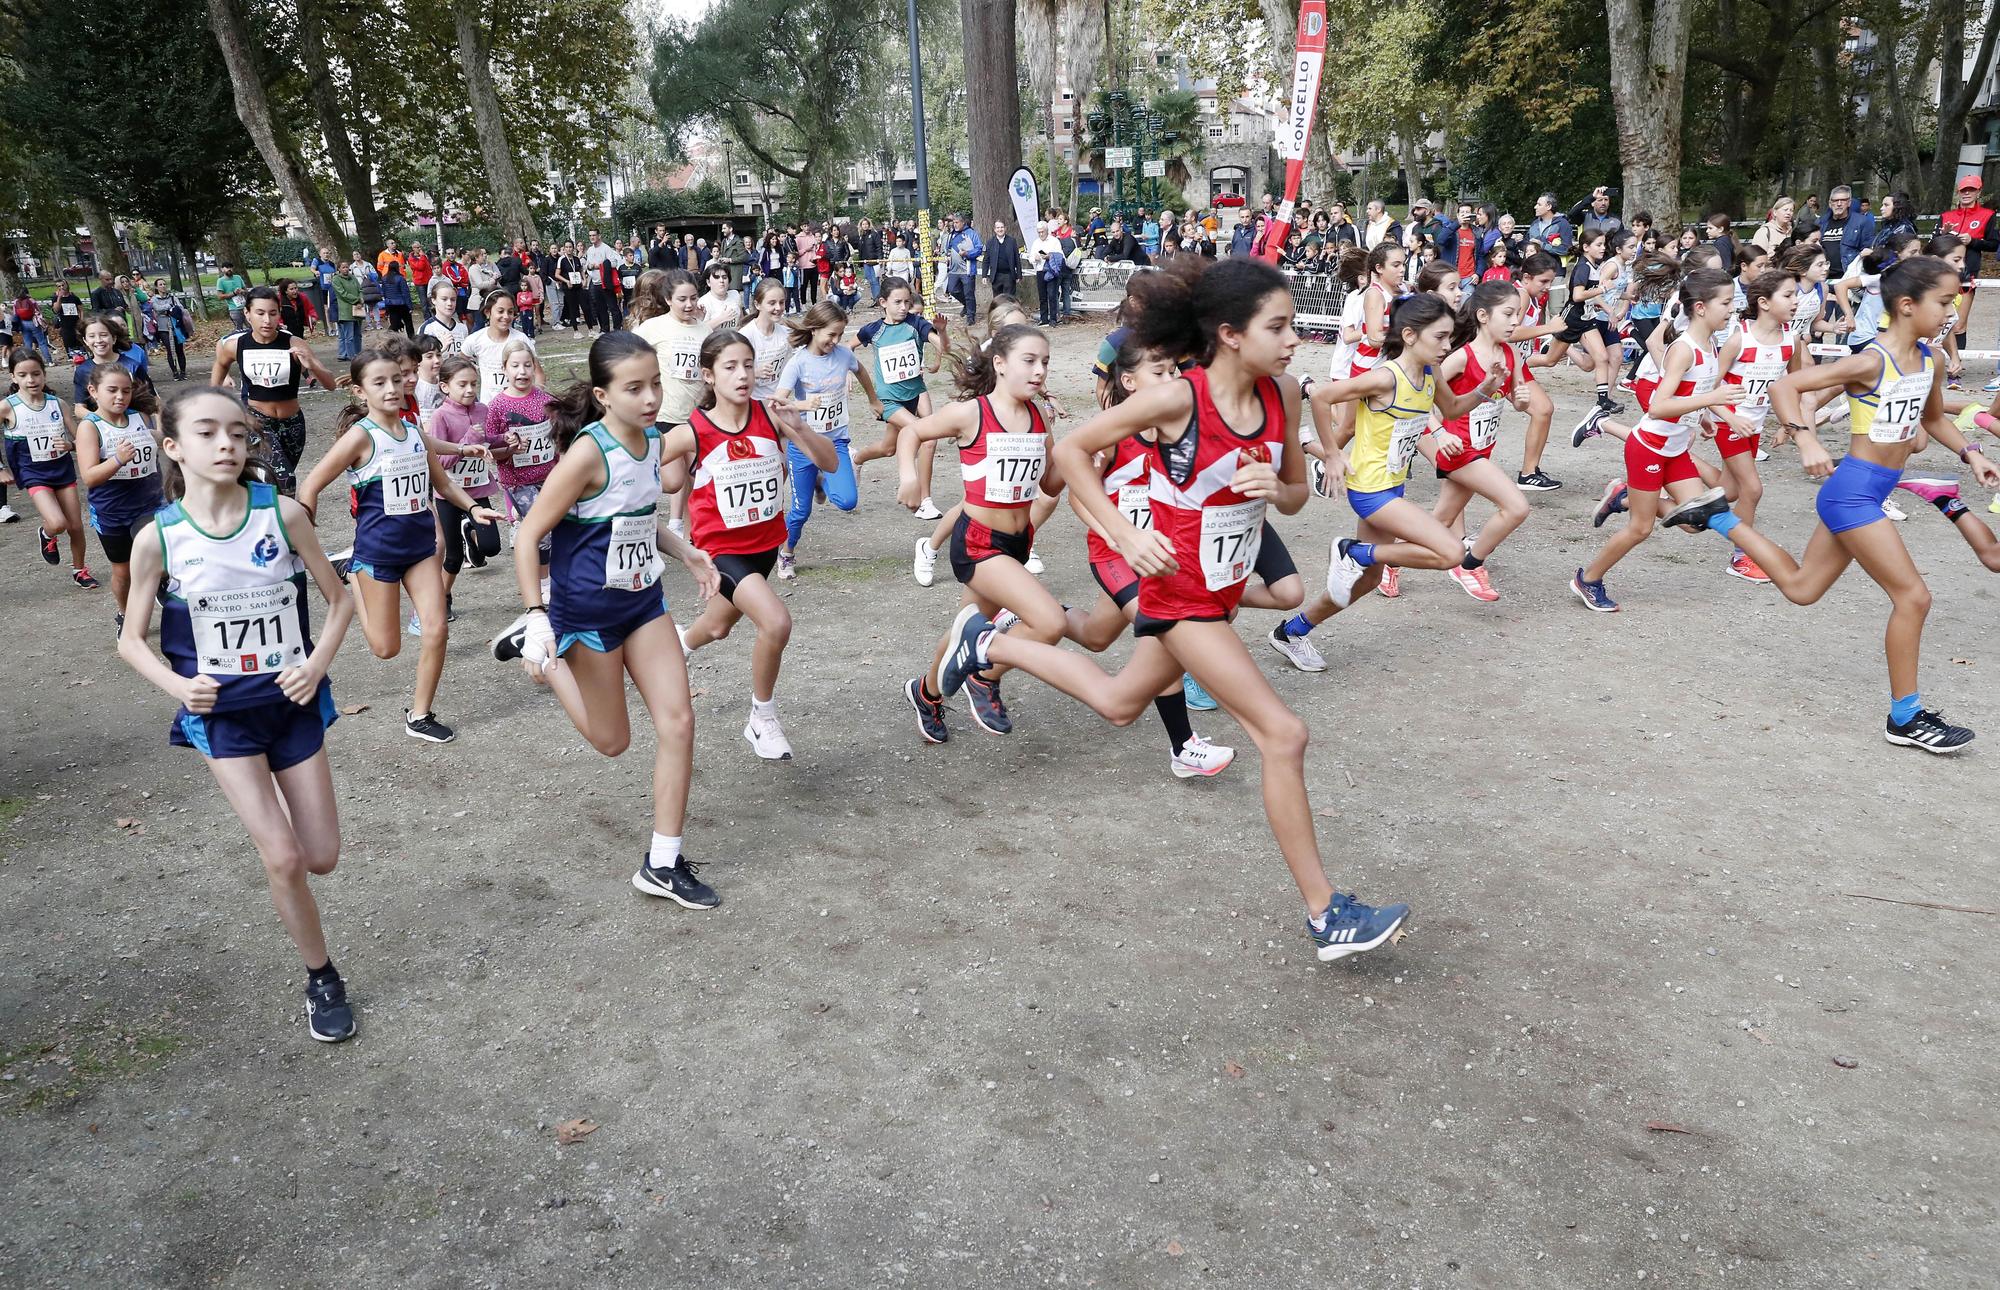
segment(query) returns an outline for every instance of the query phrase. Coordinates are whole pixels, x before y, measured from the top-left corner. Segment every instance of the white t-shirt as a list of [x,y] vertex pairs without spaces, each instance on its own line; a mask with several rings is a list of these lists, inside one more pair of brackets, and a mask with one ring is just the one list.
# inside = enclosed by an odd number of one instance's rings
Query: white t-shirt
[[700,302],[706,321],[710,328],[735,328],[741,323],[742,314],[740,298],[734,293],[729,293],[717,298],[712,292],[700,296]]
[[659,359],[663,399],[658,415],[659,421],[668,425],[677,425],[686,421],[706,390],[699,364],[700,350],[709,330],[707,321],[691,324],[679,323],[670,313],[649,318],[632,330],[654,347]]
[[752,395],[756,399],[769,401],[775,395],[778,379],[792,351],[789,330],[781,324],[774,327],[767,335],[754,320],[740,330],[750,343],[755,354],[755,371]]
[[488,402],[507,385],[501,356],[508,343],[519,338],[539,357],[533,339],[518,330],[511,330],[506,336],[496,339],[492,336],[490,327],[483,327],[461,342],[459,352],[477,362],[481,375],[480,402]]
[[434,317],[425,322],[419,334],[437,337],[442,346],[442,354],[448,357],[461,351],[469,335],[468,327],[463,318],[456,318],[450,327],[446,327],[440,318]]

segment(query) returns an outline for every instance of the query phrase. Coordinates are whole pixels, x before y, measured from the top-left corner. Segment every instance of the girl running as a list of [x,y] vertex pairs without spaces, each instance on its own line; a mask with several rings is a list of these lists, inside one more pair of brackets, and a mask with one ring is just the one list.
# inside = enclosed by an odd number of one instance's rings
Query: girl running
[[842,511],[853,511],[858,503],[858,488],[849,447],[848,384],[850,375],[857,377],[877,414],[883,409],[873,382],[851,349],[839,343],[848,322],[847,313],[831,300],[821,300],[795,322],[788,324],[793,350],[776,384],[777,405],[797,414],[808,429],[830,441],[835,461],[830,469],[794,441],[784,449],[791,471],[791,502],[785,521],[786,538],[777,558],[777,577],[786,581],[795,577],[795,549],[819,495]]
[[250,420],[275,469],[279,491],[291,496],[296,490],[296,474],[305,448],[307,425],[298,397],[301,378],[308,374],[329,390],[341,383],[323,366],[306,340],[283,329],[279,294],[268,286],[250,290],[244,309],[246,330],[234,333],[218,342],[210,379],[211,385],[239,388],[251,415]]
[[[1288,646],[1374,588],[1389,568],[1477,569],[1482,561],[1432,515],[1404,496],[1410,464],[1421,437],[1430,434],[1433,408],[1445,424],[1466,416],[1500,390],[1506,370],[1488,370],[1479,383],[1462,392],[1438,384],[1435,374],[1449,347],[1457,322],[1437,296],[1420,294],[1403,301],[1393,312],[1380,366],[1355,378],[1315,388],[1311,398],[1312,412],[1324,438],[1337,404],[1355,402],[1355,435],[1344,465],[1347,500],[1359,519],[1355,538],[1338,538],[1324,591],[1299,614],[1275,626],[1268,641],[1297,667],[1299,663]],[[1441,456],[1455,459],[1466,447],[1463,437],[1446,428],[1437,442]]]
[[4,433],[5,461],[0,482],[24,490],[39,516],[39,550],[44,561],[52,566],[60,563],[60,537],[68,534],[73,564],[72,580],[79,588],[97,589],[100,585],[87,569],[82,504],[78,495],[74,429],[70,412],[46,391],[46,366],[32,348],[18,347],[8,359],[14,390],[0,405],[0,433]]
[[[1899,484],[1902,467],[1928,436],[1958,454],[1984,487],[2000,487],[2000,469],[1943,414],[1943,368],[1928,340],[1943,326],[1960,283],[1952,266],[1931,257],[1907,257],[1881,277],[1884,329],[1863,351],[1851,357],[1789,373],[1772,386],[1771,402],[1779,418],[1796,435],[1806,472],[1825,481],[1815,499],[1819,521],[1799,561],[1722,506],[1689,525],[1722,533],[1752,557],[1789,601],[1813,604],[1857,561],[1893,602],[1884,643],[1892,700],[1884,732],[1887,742],[1939,754],[1954,753],[1972,742],[1974,731],[1947,723],[1938,712],[1923,708],[1917,679],[1921,634],[1932,596],[1894,525],[1885,519],[1881,505]],[[1844,389],[1850,402],[1851,447],[1837,467],[1805,423],[1799,395],[1807,391]],[[1955,485],[1939,488],[1939,481],[1911,480],[1906,490],[1930,500],[1955,523],[1960,517]]]
[[[914,292],[906,278],[893,276],[883,279],[880,301],[885,315],[859,328],[854,349],[873,348],[875,360],[874,386],[881,405],[876,409],[885,426],[882,441],[853,452],[852,461],[856,471],[872,460],[897,455],[900,432],[914,421],[932,416],[933,406],[923,375],[937,371],[946,351],[945,336],[914,310]],[[927,443],[917,458],[922,500],[916,511],[917,519],[935,521],[943,515],[930,498],[935,449]],[[926,353],[934,346],[937,353],[927,360]]]
[[504,360],[511,344],[519,342],[535,360],[534,385],[541,386],[543,378],[534,341],[513,326],[518,312],[512,297],[504,292],[492,292],[485,297],[482,313],[488,324],[460,341],[458,351],[477,362],[481,375],[481,400],[490,404],[510,384]]
[[[1023,566],[1034,538],[1030,510],[1036,494],[1059,495],[1062,476],[1048,464],[1049,434],[1036,402],[1046,378],[1049,348],[1045,335],[1030,326],[1006,326],[962,365],[956,382],[963,399],[906,427],[896,448],[900,471],[899,502],[914,511],[923,495],[916,455],[924,444],[951,438],[958,446],[966,506],[952,534],[951,560],[954,574],[966,588],[961,602],[996,617],[1004,610],[1015,615],[1017,635],[1047,643],[1060,639],[1072,629],[1064,609]],[[933,688],[933,676],[955,637],[948,633],[939,643],[930,672],[904,686],[926,742],[947,741],[942,692]],[[966,684],[970,714],[981,729],[998,736],[1013,729],[997,685],[1004,667],[972,676]]]
[[[354,612],[304,506],[277,493],[268,467],[253,453],[249,416],[231,392],[215,387],[177,391],[161,413],[164,494],[171,503],[133,539],[131,581],[118,653],[133,669],[181,704],[168,741],[198,749],[262,858],[274,905],[307,970],[305,1011],[311,1038],[328,1043],[348,1039],[356,1029],[342,979],[330,959],[309,878],[330,875],[339,858],[340,828],[323,733],[337,718],[326,674]],[[308,573],[329,606],[322,632],[313,640],[306,593]],[[148,644],[156,598],[161,610],[160,657]]]
[[1729,327],[1734,283],[1722,270],[1702,269],[1688,275],[1678,292],[1687,331],[1668,340],[1659,384],[1652,394],[1649,410],[1626,439],[1624,447],[1627,524],[1609,538],[1591,563],[1574,574],[1569,588],[1592,611],[1610,613],[1620,608],[1603,586],[1607,572],[1649,536],[1658,517],[1663,488],[1677,505],[1664,518],[1665,525],[1700,527],[1693,521],[1706,507],[1723,506],[1721,489],[1706,490],[1689,451],[1695,438],[1718,417],[1740,436],[1752,430],[1752,419],[1731,409],[1738,390],[1722,382],[1716,335]]
[[[1798,282],[1797,304],[1791,322],[1792,370],[1799,370],[1814,363],[1810,348],[1843,329],[1837,301],[1828,289],[1829,262],[1825,253],[1816,245],[1807,244],[1794,247],[1780,258],[1781,267],[1795,276]],[[1817,395],[1801,395],[1808,422],[1816,422],[1822,401]],[[1789,434],[1781,425],[1769,431],[1769,446],[1779,446],[1787,441]]]
[[455,731],[437,720],[431,704],[444,666],[448,636],[445,591],[432,504],[434,491],[479,521],[495,521],[497,514],[467,496],[425,442],[423,432],[401,416],[405,397],[398,363],[381,351],[366,351],[351,364],[350,381],[362,401],[343,407],[336,419],[336,441],[303,482],[298,499],[311,517],[321,493],[343,473],[354,492],[354,536],[348,566],[357,613],[372,653],[383,660],[398,656],[402,642],[401,597],[407,591],[420,623],[421,639],[412,704],[404,713],[407,735],[433,743],[450,743]]
[[[1523,491],[1491,460],[1499,429],[1502,397],[1523,408],[1526,401],[1520,393],[1518,361],[1510,342],[1519,314],[1519,289],[1510,281],[1494,279],[1479,285],[1460,308],[1454,340],[1459,343],[1440,366],[1438,375],[1455,394],[1466,394],[1485,385],[1488,373],[1503,374],[1497,390],[1468,413],[1443,423],[1448,436],[1428,436],[1438,441],[1434,463],[1441,484],[1433,516],[1463,542],[1476,563],[1451,567],[1446,573],[1467,594],[1486,603],[1498,600],[1483,562],[1528,518],[1529,510]],[[1464,510],[1474,495],[1494,505],[1496,513],[1483,524],[1475,538],[1464,538]],[[1447,437],[1462,446],[1455,453],[1445,450]]]
[[[496,462],[500,485],[504,489],[517,522],[532,509],[538,490],[555,468],[558,453],[551,413],[554,400],[540,385],[541,370],[530,352],[515,351],[504,358],[502,388],[491,397],[485,408],[485,441]],[[553,549],[545,536],[537,549],[545,580]]]
[[1563,330],[1561,321],[1548,321],[1549,294],[1560,265],[1554,257],[1538,250],[1525,257],[1515,281],[1521,293],[1520,321],[1514,334],[1518,388],[1528,420],[1523,443],[1522,465],[1515,482],[1523,492],[1553,491],[1562,487],[1562,482],[1545,473],[1540,465],[1554,415],[1554,403],[1527,362],[1538,350],[1541,339]]
[[134,378],[119,364],[95,369],[92,393],[99,407],[78,420],[75,439],[77,470],[87,491],[90,524],[111,567],[117,623],[122,627],[123,608],[130,591],[130,563],[134,536],[162,505],[156,438],[145,416],[131,409]]
[[122,316],[115,314],[100,314],[91,317],[85,324],[83,335],[85,358],[73,372],[73,400],[76,406],[88,409],[91,405],[89,389],[91,375],[97,367],[120,363],[135,377],[135,398],[157,399],[157,391],[151,378],[146,353],[143,347],[132,343]]
[[[700,370],[700,351],[710,328],[701,308],[699,285],[686,269],[648,270],[640,276],[628,322],[634,332],[654,347],[660,366],[662,394],[659,416],[663,433],[685,424],[707,389]],[[668,477],[669,527],[677,534],[685,536],[688,499],[683,479]]]
[[[661,453],[659,361],[653,346],[633,332],[611,331],[599,335],[589,350],[589,382],[579,382],[551,409],[563,455],[524,519],[515,549],[517,584],[526,612],[493,643],[496,659],[522,658],[531,677],[552,689],[574,727],[607,758],[622,755],[632,740],[623,680],[631,676],[656,731],[651,842],[631,882],[637,890],[694,909],[714,909],[721,901],[682,850],[693,753],[693,717],[685,664],[658,582],[661,546],[685,564],[706,598],[719,591],[717,571],[706,555],[658,522]],[[551,537],[555,552],[545,603],[529,547]]]
[[[1056,446],[1057,471],[1081,481],[1075,496],[1140,579],[1135,651],[1123,671],[1108,677],[1093,661],[1015,631],[999,633],[976,602],[962,609],[937,670],[939,694],[952,694],[987,667],[1019,667],[1089,706],[1115,724],[1129,724],[1183,671],[1191,673],[1252,736],[1262,756],[1264,808],[1280,849],[1304,900],[1308,932],[1322,961],[1375,949],[1398,935],[1410,911],[1401,903],[1375,909],[1333,889],[1319,856],[1304,773],[1308,728],[1280,700],[1229,623],[1253,568],[1265,507],[1296,514],[1309,495],[1297,451],[1299,393],[1285,372],[1298,343],[1287,280],[1268,263],[1246,257],[1215,261],[1189,256],[1155,275],[1158,295],[1135,326],[1139,344],[1161,354],[1194,353],[1203,364],[1177,380],[1139,392],[1094,417]],[[1151,528],[1140,529],[1113,500],[1093,457],[1153,428]]]
[[[1721,457],[1726,497],[1743,523],[1752,524],[1764,490],[1755,465],[1761,432],[1768,418],[1771,386],[1793,366],[1795,349],[1791,326],[1798,298],[1798,279],[1787,270],[1773,269],[1759,275],[1745,286],[1740,326],[1731,333],[1719,356],[1723,382],[1741,391],[1741,399],[1729,406],[1744,419],[1741,427],[1727,421],[1715,428],[1715,442]],[[1750,557],[1738,549],[1732,551],[1728,573],[1754,583],[1766,584],[1770,580]]]
[[418,333],[420,337],[433,337],[439,342],[444,356],[449,357],[458,353],[469,337],[468,325],[458,314],[458,294],[456,285],[447,277],[439,277],[432,282],[429,290],[430,316]]
[[1588,362],[1582,365],[1596,377],[1596,405],[1608,415],[1617,415],[1624,410],[1610,395],[1621,347],[1611,330],[1603,297],[1605,290],[1605,261],[1610,243],[1602,229],[1591,229],[1578,237],[1579,257],[1572,266],[1569,278],[1568,302],[1563,328],[1553,336],[1546,350],[1532,359],[1529,366],[1543,368],[1557,366],[1573,344],[1581,344]]
[[[790,761],[792,752],[776,713],[774,689],[793,624],[788,610],[767,580],[795,539],[781,510],[786,459],[793,458],[794,481],[801,481],[800,460],[809,471],[831,475],[844,466],[840,453],[846,442],[804,427],[787,407],[774,410],[754,397],[756,354],[749,342],[735,330],[712,331],[702,346],[701,367],[710,392],[686,423],[663,436],[662,459],[692,458],[690,505],[693,544],[709,556],[720,578],[720,593],[708,599],[700,615],[679,633],[684,656],[727,635],[747,615],[758,631],[752,658],[750,715],[743,733],[759,758]],[[814,312],[838,307],[824,301]]]
[[[431,417],[427,433],[442,456],[449,456],[449,473],[470,499],[492,508],[500,493],[493,460],[495,452],[487,437],[488,409],[478,401],[480,376],[476,362],[463,355],[454,355],[439,365],[438,378],[443,400]],[[478,569],[501,552],[499,525],[478,520],[442,495],[434,503],[444,544],[443,569],[447,622],[454,621],[453,594],[456,579],[468,559]],[[485,453],[457,450],[462,446],[488,449]]]

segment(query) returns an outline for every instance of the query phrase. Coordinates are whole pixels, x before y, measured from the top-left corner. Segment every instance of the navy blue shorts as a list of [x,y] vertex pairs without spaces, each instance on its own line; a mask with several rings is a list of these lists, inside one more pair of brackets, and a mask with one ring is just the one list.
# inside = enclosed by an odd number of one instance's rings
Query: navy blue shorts
[[594,629],[559,632],[556,651],[559,656],[567,652],[572,646],[579,645],[599,653],[607,653],[620,647],[628,637],[653,620],[665,616],[667,612],[663,596],[659,594],[639,597],[637,607],[625,618],[616,623]]
[[7,437],[5,441],[7,466],[18,487],[30,492],[38,487],[54,489],[77,484],[78,477],[73,453],[68,453],[47,462],[36,462],[32,458],[26,438]]
[[1838,534],[1884,519],[1883,505],[1901,478],[1901,471],[1864,460],[1850,454],[1842,459],[1818,492],[1815,504],[1817,515],[1831,533]]
[[323,680],[314,701],[302,706],[284,698],[252,707],[202,715],[180,712],[169,731],[169,743],[175,746],[191,747],[212,759],[263,756],[274,774],[309,760],[323,748],[325,731],[338,719],[329,683]]
[[383,583],[400,583],[407,571],[431,556],[427,555],[420,559],[406,563],[391,564],[364,560],[357,557],[350,559],[350,572],[366,574],[373,580]]

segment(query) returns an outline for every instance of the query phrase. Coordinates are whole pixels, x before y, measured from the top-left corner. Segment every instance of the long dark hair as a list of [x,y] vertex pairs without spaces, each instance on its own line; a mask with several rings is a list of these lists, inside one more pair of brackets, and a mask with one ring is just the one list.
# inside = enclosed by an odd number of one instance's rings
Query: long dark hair
[[1505,303],[1519,300],[1519,288],[1510,281],[1496,279],[1482,283],[1465,296],[1459,309],[1450,347],[1456,349],[1469,343],[1477,336],[1480,326],[1479,313],[1492,311]]
[[1730,275],[1718,267],[1706,267],[1693,270],[1682,279],[1679,289],[1680,317],[1669,326],[1663,340],[1663,345],[1670,345],[1686,331],[1693,318],[1694,309],[1699,303],[1723,292],[1733,292],[1734,282]]
[[1441,319],[1454,317],[1442,298],[1432,293],[1419,293],[1407,297],[1395,306],[1390,319],[1382,349],[1383,362],[1393,361],[1398,358],[1405,348],[1403,334],[1407,329],[1420,332]]
[[1369,254],[1354,244],[1344,244],[1339,253],[1334,272],[1341,282],[1350,290],[1360,290],[1369,262]]
[[565,450],[585,426],[602,419],[605,410],[594,395],[594,388],[610,386],[615,367],[628,360],[643,355],[658,360],[653,346],[633,332],[621,330],[602,333],[592,343],[588,356],[588,379],[577,382],[549,405],[549,413],[558,446]]
[[1897,300],[1917,298],[1948,276],[1956,283],[1958,273],[1947,261],[1927,255],[1913,255],[1902,258],[1881,277],[1880,289],[1886,310],[1892,307]]
[[1777,268],[1766,270],[1744,285],[1744,304],[1741,316],[1745,322],[1755,322],[1760,319],[1764,306],[1787,281],[1797,282],[1797,275],[1788,269]]
[[1220,327],[1245,330],[1269,297],[1278,292],[1290,293],[1288,280],[1275,267],[1260,259],[1242,257],[1219,260],[1190,255],[1155,273],[1136,275],[1129,290],[1140,297],[1140,313],[1133,325],[1133,333],[1146,347],[1177,355],[1190,355],[1204,365],[1214,358]]
[[1116,352],[1112,366],[1108,394],[1110,405],[1115,407],[1130,397],[1130,392],[1124,388],[1121,378],[1136,369],[1151,357],[1163,353],[1146,346],[1133,336],[1128,336],[1121,344]]
[[[1044,333],[1030,325],[1017,323],[1001,328],[985,347],[974,347],[971,353],[962,359],[954,353],[951,358],[954,367],[956,390],[961,398],[975,398],[990,395],[997,386],[997,361],[1010,355],[1021,344],[1030,339],[1046,340]],[[1148,277],[1162,275],[1142,275]]]
[[[699,369],[704,372],[712,371],[722,354],[732,346],[741,345],[751,351],[753,362],[755,358],[755,347],[740,331],[733,329],[721,329],[710,333],[705,337],[699,352]],[[704,411],[712,409],[716,404],[714,383],[705,382],[705,387],[697,406]]]
[[[237,391],[210,385],[199,385],[181,388],[166,399],[159,412],[159,427],[162,440],[178,441],[185,407],[193,400],[211,395],[241,407]],[[169,454],[161,453],[158,465],[163,499],[169,502],[176,501],[185,494],[185,480],[178,463]],[[246,454],[245,462],[237,482],[246,486],[255,483],[277,483],[277,473],[270,463],[254,448]],[[253,428],[251,439],[254,446],[257,437]]]

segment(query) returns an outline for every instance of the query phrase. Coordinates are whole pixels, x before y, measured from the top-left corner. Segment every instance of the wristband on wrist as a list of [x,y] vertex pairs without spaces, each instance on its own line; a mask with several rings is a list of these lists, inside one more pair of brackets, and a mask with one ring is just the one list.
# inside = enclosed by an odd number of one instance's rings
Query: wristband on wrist
[[1969,463],[1969,454],[1977,452],[1984,456],[1983,447],[1975,442],[1967,442],[1965,446],[1959,451],[1960,461]]
[[524,614],[541,613],[546,616],[547,612],[547,607],[541,603],[524,607]]

